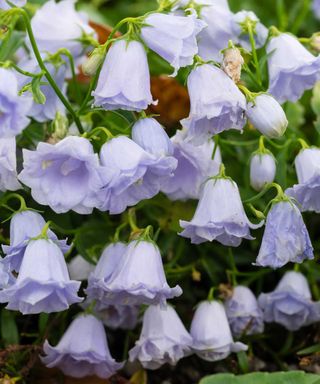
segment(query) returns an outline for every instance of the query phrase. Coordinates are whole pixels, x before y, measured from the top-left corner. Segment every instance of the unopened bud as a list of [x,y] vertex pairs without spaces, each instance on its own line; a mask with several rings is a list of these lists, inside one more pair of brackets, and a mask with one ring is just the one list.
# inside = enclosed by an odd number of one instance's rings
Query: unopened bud
[[64,138],[67,135],[69,124],[68,118],[64,115],[59,112],[57,112],[55,118],[52,123],[52,127],[53,133],[50,137],[48,141],[48,142],[53,144],[58,142]]
[[310,43],[311,48],[318,52],[320,52],[320,33],[317,33],[313,34],[311,38]]
[[224,56],[222,66],[223,71],[236,83],[240,82],[242,65],[244,64],[244,60],[238,48],[229,48],[224,51]]
[[90,76],[94,76],[103,61],[105,56],[102,51],[101,49],[95,49],[88,58],[82,65],[82,70],[85,75]]

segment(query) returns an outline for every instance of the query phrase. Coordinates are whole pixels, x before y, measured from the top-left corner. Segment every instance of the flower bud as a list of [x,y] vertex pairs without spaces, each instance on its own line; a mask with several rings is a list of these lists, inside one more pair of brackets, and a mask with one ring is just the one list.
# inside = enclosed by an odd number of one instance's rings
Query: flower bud
[[318,52],[320,52],[320,34],[319,32],[314,34],[311,37],[310,44],[311,48]]
[[275,159],[271,153],[256,153],[251,157],[250,168],[250,183],[251,187],[257,191],[261,191],[265,184],[273,182],[275,177],[276,169]]
[[224,56],[222,66],[223,71],[236,83],[240,81],[242,65],[244,64],[244,60],[238,48],[229,48],[224,51]]
[[284,133],[287,127],[288,123],[286,116],[281,106],[272,96],[266,94],[262,94],[257,96],[253,102],[249,102],[247,110],[247,116],[249,120],[254,126],[258,130],[265,136],[271,138],[277,138],[281,137]]
[[102,51],[101,49],[95,49],[87,59],[82,65],[82,69],[83,73],[87,76],[94,76],[99,68],[103,61],[105,56]]

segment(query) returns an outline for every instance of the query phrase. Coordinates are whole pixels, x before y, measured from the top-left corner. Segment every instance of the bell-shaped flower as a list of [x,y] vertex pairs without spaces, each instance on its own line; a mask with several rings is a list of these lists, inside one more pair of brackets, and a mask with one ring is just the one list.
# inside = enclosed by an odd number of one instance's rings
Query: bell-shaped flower
[[282,136],[285,132],[288,125],[288,121],[284,112],[282,108],[278,102],[271,96],[266,94],[262,94],[255,97],[254,102],[249,102],[247,108],[247,112],[246,112],[248,119],[253,125],[257,130],[265,136],[271,138],[278,138]]
[[77,255],[67,264],[70,277],[73,280],[77,280],[81,281],[84,280],[88,280],[90,273],[94,271],[95,267],[92,263],[88,262],[85,258],[80,255]]
[[[194,146],[187,138],[187,130],[176,131],[175,135],[171,140],[173,144],[174,150],[173,156],[178,160],[178,165],[174,172],[172,177],[166,179],[162,185],[162,191],[172,200],[176,200],[199,199],[201,187],[208,177],[218,174],[221,163],[221,154],[218,146],[215,150],[215,145],[212,139],[207,140],[202,144],[198,146]],[[214,159],[212,157],[214,152]]]
[[267,46],[269,77],[269,92],[281,103],[288,101],[296,102],[302,96],[305,90],[311,89],[320,78],[320,56],[315,57],[300,43],[296,37],[287,33],[283,33],[278,36],[272,38]]
[[98,301],[94,309],[95,314],[108,328],[115,329],[131,330],[135,328],[138,322],[139,311],[140,307],[136,305],[107,305],[105,306]]
[[[44,104],[33,103],[27,115],[39,122],[44,122],[55,119],[57,111],[65,115],[65,107],[49,83],[43,77],[42,83],[45,83],[39,87],[46,99]],[[67,68],[67,65],[61,65],[57,67],[50,63],[46,63],[46,66],[57,85],[65,96],[67,86],[65,81]],[[27,59],[23,58],[18,64],[19,67],[25,71],[33,73],[39,73],[40,69],[38,63],[35,58]],[[20,89],[30,82],[29,78],[21,74],[17,74]]]
[[255,265],[266,267],[279,268],[290,262],[297,263],[301,263],[305,260],[314,259],[313,249],[308,232],[299,209],[290,198],[285,196],[284,199],[274,202],[267,216],[266,225],[259,252]]
[[240,342],[234,342],[224,307],[220,302],[214,301],[203,301],[198,305],[191,324],[190,333],[193,339],[193,344],[192,349],[199,357],[207,361],[214,361],[223,360],[233,352],[238,352],[247,350],[247,346]]
[[[27,0],[10,0],[10,3],[17,7],[23,7],[26,3]],[[11,7],[7,1],[5,0],[0,0],[0,10],[7,10],[11,8]]]
[[256,152],[251,158],[250,163],[250,186],[257,191],[261,191],[265,185],[265,184],[273,182],[275,177],[276,171],[276,165],[274,157],[271,152],[267,152],[263,153]]
[[313,0],[312,5],[312,9],[314,14],[317,19],[320,19],[320,0]]
[[294,185],[293,187],[286,190],[286,194],[294,198],[299,204],[302,211],[313,211],[320,214],[320,149],[314,147],[302,149],[295,160],[295,166],[298,180],[298,184]]
[[11,272],[7,263],[4,263],[2,258],[0,258],[0,290],[4,289],[8,287],[14,283],[16,279]]
[[129,352],[129,357],[130,361],[139,360],[143,367],[147,369],[157,369],[166,363],[174,365],[182,358],[191,354],[192,340],[191,336],[187,331],[175,310],[169,305],[164,308],[158,306],[149,306],[144,314],[141,334],[139,339],[134,346]]
[[28,125],[30,121],[27,117],[29,111],[32,103],[32,98],[30,97],[26,98],[18,95],[18,80],[14,73],[8,69],[0,68],[0,138],[8,138],[13,137],[21,133],[26,126]]
[[166,280],[160,252],[158,247],[154,242],[147,240],[139,239],[130,242],[121,258],[121,262],[117,264],[110,277],[105,280],[103,287],[103,297],[104,303],[116,305],[165,304],[166,299],[170,299],[182,294],[182,289],[178,286],[170,288]]
[[123,363],[117,363],[112,357],[109,350],[107,339],[104,327],[100,320],[89,314],[82,314],[73,320],[61,339],[57,346],[53,347],[46,340],[44,344],[43,349],[45,356],[41,357],[42,362],[49,368],[57,367],[66,375],[77,378],[95,375],[103,379],[106,379],[115,374],[117,370],[122,369]]
[[[103,211],[108,211],[112,214],[117,214],[121,213],[129,206],[133,206],[142,200],[151,198],[159,193],[163,180],[171,176],[177,165],[177,160],[170,155],[164,154],[167,149],[167,145],[164,140],[157,150],[153,147],[153,140],[150,134],[150,140],[144,139],[143,145],[151,151],[161,151],[157,154],[149,153],[132,140],[124,136],[119,136],[106,142],[102,147],[100,153],[101,164],[100,173],[102,185],[99,189],[97,196],[99,201],[98,208]],[[158,140],[162,135],[157,135]],[[127,156],[122,156],[124,152]]]
[[76,0],[65,0],[58,2],[54,0],[49,0],[40,8],[35,13],[31,21],[31,25],[38,47],[41,52],[48,52],[53,54],[60,49],[64,48],[69,50],[72,56],[76,58],[83,55],[85,52],[81,42],[82,35],[93,35],[95,34],[94,30],[90,27],[88,18],[83,12],[77,12],[75,8]]
[[110,303],[107,297],[105,302],[105,296],[108,296],[107,293],[106,286],[116,267],[123,262],[123,256],[127,248],[126,244],[119,242],[109,244],[104,250],[94,270],[89,276],[87,290],[86,288],[87,299],[89,302],[93,300],[97,301],[97,305],[101,307],[108,306]]
[[21,188],[21,186],[17,179],[16,162],[16,143],[15,138],[2,138],[0,141],[0,191],[4,192],[8,190],[13,191],[17,190]]
[[125,110],[140,111],[146,109],[153,101],[150,89],[150,77],[147,57],[143,43],[136,41],[128,41],[121,39],[113,43],[107,54],[106,58],[99,76],[97,87],[93,93],[95,106],[101,107],[106,110],[124,109]]
[[23,314],[34,314],[43,312],[48,313],[62,311],[68,309],[71,304],[83,301],[77,294],[78,290],[80,286],[80,282],[70,280],[68,273],[67,266],[62,252],[58,246],[52,240],[46,239],[39,239],[37,240],[31,240],[27,245],[18,276],[15,283],[0,292],[0,302],[4,303],[8,302],[7,309],[20,311]]
[[23,149],[24,162],[22,171],[19,175],[19,179],[26,185],[31,188],[31,193],[34,200],[43,205],[47,205],[57,213],[63,213],[72,210],[81,214],[88,214],[92,212],[93,208],[97,203],[95,196],[96,191],[100,184],[100,179],[98,175],[99,160],[89,140],[81,137],[69,136],[54,145],[42,142],[39,143],[35,151]]
[[251,45],[249,35],[248,33],[244,32],[242,25],[248,18],[253,26],[253,31],[255,43],[256,48],[261,48],[266,42],[268,35],[268,30],[259,20],[255,13],[251,11],[242,10],[233,15],[232,22],[233,33],[237,38],[237,42],[244,48],[249,51],[251,51]]
[[227,48],[229,40],[234,40],[233,23],[233,13],[230,11],[226,1],[217,1],[207,0],[201,2],[203,6],[200,12],[200,18],[208,25],[198,34],[198,43],[199,55],[205,60],[210,60],[221,61],[222,57],[221,50]]
[[253,238],[250,233],[250,228],[255,229],[264,224],[262,223],[255,225],[250,222],[245,213],[238,188],[237,184],[232,180],[223,176],[218,176],[208,179],[203,187],[198,205],[191,222],[180,220],[180,225],[184,230],[179,234],[184,237],[190,238],[192,243],[197,244],[215,240],[224,245],[236,247],[240,245],[243,239],[247,239],[252,240]]
[[198,49],[196,37],[199,33],[206,25],[202,20],[198,19],[196,13],[192,12],[189,16],[178,16],[173,14],[153,13],[146,17],[144,21],[145,26],[142,27],[141,32],[141,37],[148,47],[154,51],[165,60],[171,64],[175,71],[174,74],[175,76],[180,67],[184,67],[193,64],[193,57],[198,53]]
[[[18,212],[12,216],[10,224],[10,245],[2,245],[2,252],[6,255],[2,262],[9,265],[9,270],[19,272],[20,268],[27,245],[30,240],[40,235],[46,223],[42,216],[37,212],[30,210],[25,210]],[[58,240],[57,235],[48,228],[47,234],[48,238],[58,245],[62,252],[65,253],[71,248],[67,245],[67,240]]]
[[264,329],[263,314],[258,305],[257,299],[249,288],[241,285],[234,287],[232,294],[224,303],[226,313],[230,327],[234,336],[239,337],[243,334],[250,335],[262,333]]
[[275,322],[280,324],[291,331],[297,330],[304,326],[320,321],[320,302],[312,302],[311,294],[307,279],[301,273],[293,271],[284,273],[286,274],[284,275],[273,292],[260,294],[258,301],[261,308],[264,314],[264,322]]
[[191,104],[191,109],[189,117],[181,121],[181,124],[188,129],[188,135],[195,144],[201,144],[211,136],[230,129],[242,130],[245,124],[246,99],[235,84],[224,71],[210,64],[204,64],[198,66],[192,70],[188,78],[188,88]]

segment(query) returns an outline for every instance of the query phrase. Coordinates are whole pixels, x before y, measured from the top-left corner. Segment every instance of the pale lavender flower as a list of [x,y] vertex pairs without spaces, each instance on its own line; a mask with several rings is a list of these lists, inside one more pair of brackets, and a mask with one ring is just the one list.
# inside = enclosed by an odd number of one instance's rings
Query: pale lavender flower
[[102,323],[92,315],[88,314],[82,314],[74,319],[62,337],[57,346],[53,347],[46,340],[43,347],[44,352],[46,356],[41,357],[42,362],[49,368],[57,367],[65,374],[72,377],[79,378],[95,375],[101,378],[106,379],[114,374],[123,367],[123,363],[117,363],[112,357],[109,350],[106,334]]
[[[169,154],[164,153],[168,150],[165,137],[158,132],[157,138],[162,137],[163,140],[156,151],[154,144],[153,139],[150,135],[149,140],[144,136],[142,145],[149,149],[150,153],[145,150],[139,145],[132,140],[124,136],[119,136],[106,142],[102,147],[100,153],[101,164],[100,173],[102,184],[98,192],[97,197],[99,201],[98,208],[103,211],[108,211],[112,214],[122,213],[128,206],[132,206],[143,200],[151,198],[159,193],[163,180],[171,176],[177,165],[177,161]],[[126,152],[126,156],[122,155]],[[145,129],[143,135],[145,135]]]
[[320,0],[313,0],[312,5],[312,9],[317,19],[320,19]]
[[[14,6],[18,7],[22,7],[26,4],[27,0],[9,0]],[[11,7],[7,1],[5,0],[0,0],[0,9],[7,10],[11,8]]]
[[38,9],[31,21],[31,24],[37,44],[41,52],[48,52],[53,54],[60,49],[64,48],[68,49],[73,57],[77,58],[84,55],[85,51],[80,40],[85,34],[94,36],[95,34],[94,30],[90,27],[88,17],[83,13],[77,12],[75,8],[76,0],[65,0],[58,2],[54,0],[48,0],[42,7]]
[[8,264],[3,262],[4,258],[3,260],[0,256],[0,290],[4,289],[8,287],[14,283],[16,279],[11,272]]
[[260,131],[264,136],[271,138],[278,138],[282,136],[285,132],[288,125],[288,121],[284,112],[282,108],[278,102],[271,96],[266,94],[261,94],[256,97],[253,102],[249,102],[247,108],[247,112],[246,112],[248,119],[253,125],[256,129]]
[[232,24],[234,36],[236,36],[239,44],[247,50],[251,52],[251,45],[248,33],[244,33],[241,24],[245,22],[246,19],[250,19],[255,24],[254,31],[254,36],[255,44],[256,48],[261,48],[266,42],[268,35],[268,30],[259,20],[255,13],[251,11],[242,10],[233,15]]
[[216,361],[224,359],[233,352],[238,352],[247,350],[247,346],[240,342],[234,342],[228,322],[224,307],[220,302],[214,301],[203,301],[198,305],[192,321],[190,333],[193,339],[193,344],[192,349],[199,357],[207,361]]
[[[9,265],[10,270],[18,272],[20,268],[27,245],[30,240],[40,235],[46,223],[42,216],[37,212],[30,210],[24,210],[14,214],[11,219],[10,224],[10,245],[2,245],[2,250],[6,256],[2,261],[8,265]],[[62,252],[65,253],[71,248],[67,245],[67,240],[58,240],[57,235],[48,228],[47,234],[48,238],[58,245]]]
[[150,77],[147,57],[144,46],[139,41],[127,41],[122,39],[113,43],[107,54],[106,58],[99,76],[97,87],[92,94],[94,97],[94,105],[102,108],[108,110],[122,109],[126,110],[139,111],[146,109],[148,105],[153,103],[150,87]]
[[305,90],[311,89],[320,78],[320,56],[315,57],[299,42],[297,38],[287,33],[283,33],[278,36],[272,38],[267,46],[269,77],[269,92],[281,103],[288,101],[296,102],[302,96]]
[[87,280],[91,272],[93,272],[95,268],[94,264],[88,262],[85,258],[80,255],[77,255],[67,264],[69,273],[71,279],[76,280]]
[[235,84],[224,71],[212,65],[205,64],[198,66],[192,70],[188,78],[188,87],[191,103],[191,109],[189,117],[181,121],[181,124],[188,129],[188,134],[191,140],[196,144],[201,144],[207,140],[210,136],[220,133],[226,130],[233,129],[242,130],[245,124],[246,99]]
[[[173,156],[178,160],[178,165],[172,177],[166,179],[162,185],[162,191],[172,200],[176,200],[199,199],[201,187],[208,177],[217,175],[221,164],[221,155],[219,147],[215,150],[215,142],[211,139],[207,140],[202,144],[198,146],[194,146],[188,139],[186,130],[176,131],[175,135],[171,140],[173,144],[174,150]],[[215,151],[214,158],[212,158],[214,151]]]
[[98,302],[97,303],[94,309],[95,314],[108,328],[115,329],[131,330],[135,328],[138,322],[139,310],[140,307],[136,305],[110,305],[104,306]]
[[184,237],[190,238],[192,243],[197,244],[215,240],[224,245],[236,247],[240,245],[243,239],[247,239],[252,240],[253,238],[250,233],[250,228],[255,229],[261,226],[263,223],[256,225],[252,224],[247,217],[243,207],[238,188],[236,183],[229,178],[219,177],[215,177],[208,180],[204,185],[196,211],[191,222],[180,220],[180,226],[185,229],[179,234]]
[[174,69],[174,75],[176,75],[179,68],[187,66],[192,64],[194,56],[198,53],[198,49],[196,37],[199,33],[206,25],[202,20],[198,19],[196,13],[192,12],[189,16],[178,16],[173,14],[153,13],[147,17],[144,21],[145,26],[142,27],[141,32],[141,36],[146,45],[164,59],[171,64]]
[[265,267],[280,268],[289,262],[302,263],[305,259],[314,259],[313,249],[308,232],[299,209],[288,197],[288,199],[274,202],[268,214],[266,222],[266,226],[258,256],[256,261],[256,265]]
[[8,190],[13,191],[17,190],[21,188],[21,186],[17,179],[16,162],[16,142],[15,138],[2,138],[0,141],[0,191],[4,192]]
[[176,311],[169,305],[162,309],[158,304],[157,306],[149,306],[144,314],[141,334],[139,339],[134,346],[129,352],[129,357],[130,361],[138,360],[145,369],[157,369],[166,363],[174,365],[182,358],[191,354],[192,338],[185,328]]
[[227,299],[224,304],[230,327],[234,336],[238,337],[245,333],[246,335],[250,335],[262,333],[264,329],[263,314],[259,306],[256,298],[250,289],[244,286],[237,286],[233,288],[232,296]]
[[13,72],[8,69],[0,68],[0,138],[8,138],[13,137],[21,133],[26,126],[28,125],[30,121],[27,117],[29,111],[32,103],[32,99],[18,96],[18,83],[17,78]]
[[125,252],[121,257],[121,261],[116,267],[108,278],[106,278],[102,287],[104,303],[116,305],[165,304],[166,299],[170,299],[182,294],[182,289],[178,286],[170,288],[166,280],[159,248],[153,242],[140,239],[130,242]]
[[26,185],[31,188],[32,197],[40,204],[50,206],[51,209],[58,213],[62,213],[72,210],[81,214],[88,214],[92,212],[93,208],[97,203],[95,196],[96,191],[100,184],[100,179],[98,175],[98,169],[99,165],[98,156],[94,153],[93,148],[89,140],[81,137],[69,136],[54,145],[42,142],[38,144],[36,151],[23,150],[24,163],[22,172],[19,175],[19,179]]
[[[58,112],[65,115],[65,107],[45,77],[41,81],[46,84],[39,87],[46,99],[45,104],[38,104],[34,101],[28,115],[39,122],[45,122],[49,120],[53,120]],[[67,66],[61,64],[58,68],[50,63],[46,63],[46,66],[57,85],[65,96],[67,85],[65,81]],[[23,58],[18,64],[19,67],[24,70],[33,73],[38,73],[40,70],[38,63],[35,58],[27,59]],[[29,78],[21,74],[17,74],[19,86],[20,89],[31,81]]]
[[250,186],[257,191],[261,191],[265,185],[265,184],[273,182],[275,177],[276,171],[276,165],[274,157],[271,153],[265,152],[267,153],[256,153],[251,157],[250,164]]
[[208,25],[198,34],[198,43],[199,55],[205,60],[209,60],[222,61],[222,55],[220,51],[228,47],[229,40],[235,40],[235,36],[233,30],[233,14],[229,9],[226,1],[200,1],[204,3],[200,13],[200,18]]
[[43,312],[49,313],[62,311],[68,309],[71,304],[80,302],[83,299],[76,295],[80,286],[80,282],[70,280],[65,260],[62,252],[58,246],[52,240],[46,239],[40,239],[38,240],[31,240],[27,245],[18,276],[15,283],[0,292],[0,303],[8,303],[6,308],[10,310],[17,310],[24,314],[35,314]]
[[289,330],[294,331],[299,329],[304,326],[320,321],[320,302],[312,302],[311,294],[307,279],[299,272],[290,271],[285,273],[274,291],[266,294],[262,293],[258,299],[259,304],[264,314],[264,322],[275,322],[280,324]]
[[286,194],[294,198],[299,204],[302,211],[313,211],[320,214],[320,149],[316,148],[306,148],[299,153],[295,160],[295,166],[298,179],[298,184],[294,185],[293,187],[286,190]]

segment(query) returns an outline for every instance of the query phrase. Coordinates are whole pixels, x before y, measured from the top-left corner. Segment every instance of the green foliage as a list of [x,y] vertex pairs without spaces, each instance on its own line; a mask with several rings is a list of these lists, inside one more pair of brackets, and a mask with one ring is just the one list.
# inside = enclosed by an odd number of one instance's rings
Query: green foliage
[[15,313],[4,309],[2,309],[1,314],[1,338],[5,346],[13,344],[18,344],[19,342],[19,335],[17,326],[15,321],[16,315]]

